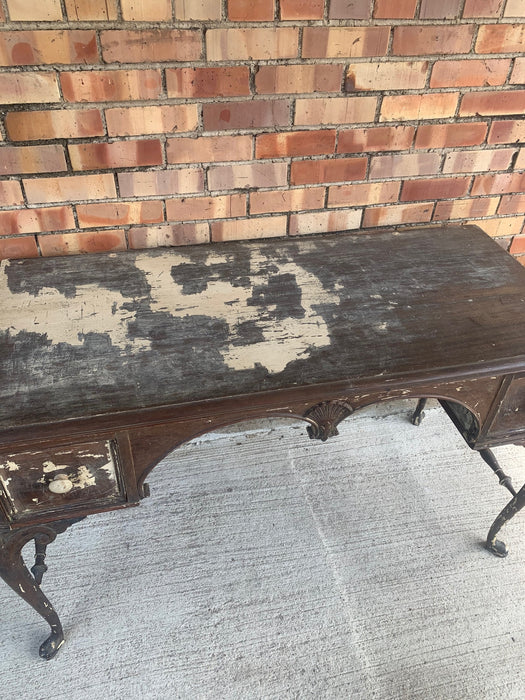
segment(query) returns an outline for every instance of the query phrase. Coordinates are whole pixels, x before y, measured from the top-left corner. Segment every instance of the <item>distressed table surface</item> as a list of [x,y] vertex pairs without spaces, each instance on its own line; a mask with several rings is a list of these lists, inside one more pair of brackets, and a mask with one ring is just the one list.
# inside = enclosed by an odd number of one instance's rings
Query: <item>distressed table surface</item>
[[[340,233],[319,237],[230,243],[172,249],[3,262],[0,273],[0,577],[47,621],[52,632],[40,647],[40,655],[49,660],[65,641],[59,617],[40,588],[47,545],[74,523],[92,513],[135,505],[150,492],[145,480],[157,463],[175,447],[216,428],[252,418],[285,416],[304,420],[310,438],[325,440],[338,434],[337,425],[363,406],[404,396],[420,399],[411,422],[419,424],[427,397],[437,397],[471,448],[476,449],[513,496],[488,530],[487,548],[499,557],[507,555],[506,545],[496,537],[504,524],[525,505],[525,485],[517,493],[489,448],[508,443],[525,444],[525,270],[477,227],[434,227],[402,232]],[[36,561],[30,572],[23,563],[22,549],[29,540],[35,541]]]
[[2,262],[0,269],[0,426],[8,427],[48,420],[51,409],[54,420],[364,377],[404,375],[425,368],[484,367],[525,356],[525,270],[477,227],[449,227],[369,234],[336,234],[310,238],[231,243],[171,249]]

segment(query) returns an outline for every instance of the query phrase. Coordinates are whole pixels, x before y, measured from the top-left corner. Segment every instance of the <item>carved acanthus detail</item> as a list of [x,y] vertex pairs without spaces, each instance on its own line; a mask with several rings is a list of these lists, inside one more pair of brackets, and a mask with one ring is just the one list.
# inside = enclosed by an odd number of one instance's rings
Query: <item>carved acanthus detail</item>
[[351,414],[354,410],[350,404],[342,400],[333,400],[319,403],[306,411],[304,416],[310,424],[307,429],[308,434],[311,439],[319,439],[324,442],[329,438],[338,435],[337,425],[344,419]]

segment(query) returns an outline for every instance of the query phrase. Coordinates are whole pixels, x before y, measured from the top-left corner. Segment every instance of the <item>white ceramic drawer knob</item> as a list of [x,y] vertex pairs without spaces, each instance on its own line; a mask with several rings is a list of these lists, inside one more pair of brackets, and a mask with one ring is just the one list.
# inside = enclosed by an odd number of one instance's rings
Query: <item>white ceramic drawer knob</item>
[[61,494],[69,492],[73,488],[73,484],[66,474],[57,474],[52,481],[48,485],[50,491],[57,494]]

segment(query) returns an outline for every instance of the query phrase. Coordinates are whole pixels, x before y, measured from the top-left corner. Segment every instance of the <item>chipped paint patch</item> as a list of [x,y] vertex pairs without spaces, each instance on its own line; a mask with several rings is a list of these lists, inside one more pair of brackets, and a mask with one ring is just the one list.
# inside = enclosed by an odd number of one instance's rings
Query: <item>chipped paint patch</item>
[[0,464],[0,468],[9,471],[18,471],[21,467],[16,463],[12,461],[8,460],[4,463]]
[[[74,346],[82,346],[88,334],[105,334],[113,345],[124,349],[131,346],[132,342],[128,336],[129,323],[135,321],[136,313],[126,308],[130,300],[117,291],[107,289],[95,284],[86,284],[77,286],[77,292],[74,298],[68,299],[56,288],[44,287],[35,295],[27,292],[17,292],[17,316],[13,315],[8,305],[0,305],[0,327],[7,329],[12,335],[24,332],[44,334],[53,344],[64,343]],[[11,293],[8,286],[7,275],[0,275],[0,298],[8,298]],[[133,342],[135,349],[148,348],[150,344],[147,340],[138,339]]]
[[[324,289],[319,278],[292,261],[276,265],[275,276],[291,276],[301,290],[300,304],[303,312],[300,318],[289,316],[281,318],[275,313],[277,306],[270,304],[265,306],[263,312],[253,296],[253,290],[268,284],[269,274],[264,267],[267,261],[253,250],[250,255],[250,288],[235,286],[231,282],[217,279],[208,281],[205,290],[191,295],[183,294],[183,287],[172,278],[173,261],[168,257],[137,256],[136,265],[145,275],[151,287],[151,310],[169,313],[173,318],[184,318],[194,315],[206,315],[228,323],[230,343],[221,353],[226,364],[236,370],[252,369],[257,366],[261,366],[271,373],[281,372],[291,362],[308,356],[313,348],[326,346],[331,344],[328,327],[319,310],[320,305],[340,303],[340,296]],[[240,338],[239,329],[246,323],[253,323],[262,338],[248,344],[236,343]],[[178,259],[178,264],[190,264],[191,260]]]

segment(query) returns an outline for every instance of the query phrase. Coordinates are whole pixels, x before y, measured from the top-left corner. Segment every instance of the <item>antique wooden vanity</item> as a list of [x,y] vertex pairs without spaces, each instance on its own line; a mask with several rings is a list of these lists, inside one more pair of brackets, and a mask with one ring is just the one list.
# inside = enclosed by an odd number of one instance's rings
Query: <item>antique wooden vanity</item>
[[[171,449],[209,430],[251,418],[285,416],[304,419],[311,438],[325,439],[337,434],[337,423],[361,407],[398,397],[438,398],[470,446],[479,451],[514,496],[491,527],[486,545],[495,555],[504,556],[507,548],[495,537],[503,524],[525,504],[525,487],[516,493],[489,448],[506,443],[525,444],[525,270],[477,227],[450,227],[374,233],[347,233],[111,254],[5,261],[0,266],[0,576],[51,625],[51,634],[39,651],[44,658],[52,658],[64,640],[60,620],[40,588],[47,544],[73,523],[92,513],[135,505],[147,494],[146,475]],[[29,573],[21,557],[22,546],[32,539],[36,546],[36,562]],[[419,403],[413,422],[418,424],[423,403]]]

